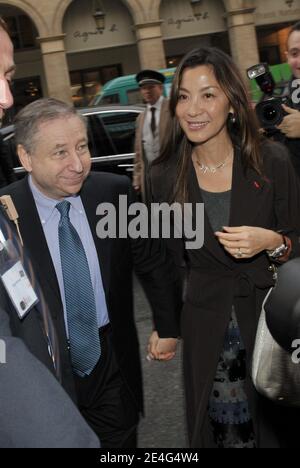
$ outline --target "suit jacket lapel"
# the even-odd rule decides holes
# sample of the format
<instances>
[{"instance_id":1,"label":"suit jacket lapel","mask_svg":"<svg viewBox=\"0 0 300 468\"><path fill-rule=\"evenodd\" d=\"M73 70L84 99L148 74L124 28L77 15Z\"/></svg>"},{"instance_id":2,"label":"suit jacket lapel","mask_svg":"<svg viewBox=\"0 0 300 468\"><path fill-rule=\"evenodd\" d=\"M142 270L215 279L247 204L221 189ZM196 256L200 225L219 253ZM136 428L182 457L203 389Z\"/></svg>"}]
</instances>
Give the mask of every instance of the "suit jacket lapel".
<instances>
[{"instance_id":1,"label":"suit jacket lapel","mask_svg":"<svg viewBox=\"0 0 300 468\"><path fill-rule=\"evenodd\" d=\"M259 213L263 193L266 187L265 181L252 169L248 169L246 175L243 167L241 157L241 152L239 148L236 148L235 153L235 157L233 167L232 192L231 200L230 225L232 227L248 225L246 226L255 226L256 217Z\"/></svg>"},{"instance_id":2,"label":"suit jacket lapel","mask_svg":"<svg viewBox=\"0 0 300 468\"><path fill-rule=\"evenodd\" d=\"M140 153L142 156L143 152L143 132L144 124L146 116L146 111L144 111L138 118L136 132L136 140L137 144L136 151Z\"/></svg>"},{"instance_id":3,"label":"suit jacket lapel","mask_svg":"<svg viewBox=\"0 0 300 468\"><path fill-rule=\"evenodd\" d=\"M255 226L255 222L261 205L262 198L266 185L265 181L252 169L249 168L246 175L243 168L240 149L236 147L233 165L232 187L229 226L234 227L246 225L249 226ZM204 243L205 247L220 261L229 266L232 265L232 260L219 243L215 237L211 227L209 219L205 211L205 220L204 233L205 231ZM190 197L192 202L204 203L203 201L196 174L192 161L190 163Z\"/></svg>"},{"instance_id":4,"label":"suit jacket lapel","mask_svg":"<svg viewBox=\"0 0 300 468\"><path fill-rule=\"evenodd\" d=\"M61 305L60 291L55 271L50 254L36 206L28 182L28 178L26 178L20 182L20 191L14 195L14 201L18 211L18 206L23 207L21 212L26 212L26 216L23 216L19 221L21 233L26 247L34 264L36 274L39 282L43 290L49 290L51 287L51 292L55 294ZM26 208L24 210L24 203L26 204Z\"/></svg>"},{"instance_id":5,"label":"suit jacket lapel","mask_svg":"<svg viewBox=\"0 0 300 468\"><path fill-rule=\"evenodd\" d=\"M96 214L97 206L108 201L102 192L103 192L99 186L99 194L95 195L95 187L92 186L92 173L84 184L84 185L80 194L84 207L94 241L97 252L102 279L107 301L109 292L111 271L111 257L112 241L109 239L99 239L96 230L97 224L100 218Z\"/></svg>"}]
</instances>

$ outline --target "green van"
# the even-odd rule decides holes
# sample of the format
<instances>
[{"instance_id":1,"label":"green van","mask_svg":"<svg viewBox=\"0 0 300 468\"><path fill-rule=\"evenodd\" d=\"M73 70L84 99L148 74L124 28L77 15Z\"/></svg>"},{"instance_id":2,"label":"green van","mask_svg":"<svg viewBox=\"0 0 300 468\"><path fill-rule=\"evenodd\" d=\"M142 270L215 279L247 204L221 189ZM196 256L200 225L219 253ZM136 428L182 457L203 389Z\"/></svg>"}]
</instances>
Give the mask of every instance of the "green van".
<instances>
[{"instance_id":1,"label":"green van","mask_svg":"<svg viewBox=\"0 0 300 468\"><path fill-rule=\"evenodd\" d=\"M135 79L135 75L128 75L122 77L116 78L105 84L100 92L96 95L91 104L92 106L99 105L119 104L124 105L138 104L143 102L139 87ZM164 86L164 95L169 96L172 83L176 68L170 68L168 69L164 69L158 70L167 77Z\"/></svg>"}]
</instances>

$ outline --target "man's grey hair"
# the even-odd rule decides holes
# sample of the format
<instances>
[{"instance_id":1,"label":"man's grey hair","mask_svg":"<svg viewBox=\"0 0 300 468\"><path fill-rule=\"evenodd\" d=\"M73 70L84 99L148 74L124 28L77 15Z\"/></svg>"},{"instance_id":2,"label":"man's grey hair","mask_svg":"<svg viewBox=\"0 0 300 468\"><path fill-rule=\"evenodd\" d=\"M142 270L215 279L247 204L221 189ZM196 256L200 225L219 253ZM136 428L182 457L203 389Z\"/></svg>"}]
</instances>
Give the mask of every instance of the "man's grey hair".
<instances>
[{"instance_id":1,"label":"man's grey hair","mask_svg":"<svg viewBox=\"0 0 300 468\"><path fill-rule=\"evenodd\" d=\"M59 119L67 119L76 115L84 124L87 127L86 119L78 113L74 107L62 101L52 98L44 98L35 101L29 104L18 113L15 119L15 141L17 146L22 145L28 153L34 152L36 141L37 143L38 131L39 127L41 124Z\"/></svg>"}]
</instances>

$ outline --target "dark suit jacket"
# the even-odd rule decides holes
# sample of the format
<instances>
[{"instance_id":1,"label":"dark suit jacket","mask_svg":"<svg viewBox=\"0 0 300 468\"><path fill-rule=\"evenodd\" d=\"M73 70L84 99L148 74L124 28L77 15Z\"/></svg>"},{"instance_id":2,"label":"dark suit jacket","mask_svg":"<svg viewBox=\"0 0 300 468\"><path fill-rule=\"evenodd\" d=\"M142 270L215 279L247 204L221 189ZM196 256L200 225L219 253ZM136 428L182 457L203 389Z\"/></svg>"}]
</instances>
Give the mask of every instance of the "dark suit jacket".
<instances>
[{"instance_id":1,"label":"dark suit jacket","mask_svg":"<svg viewBox=\"0 0 300 468\"><path fill-rule=\"evenodd\" d=\"M141 371L138 342L133 313L132 276L133 265L143 284L154 313L154 323L161 337L178 336L179 332L177 320L181 305L181 293L173 263L166 255L160 242L155 241L120 239L98 239L96 232L96 225L100 218L96 214L97 207L100 203L109 202L115 205L118 214L119 195L126 195L132 200L129 178L106 173L91 173L85 182L80 194L89 222L98 255L103 281L110 320L112 326L114 349L122 374L136 401L138 409L142 410L142 394ZM26 177L23 181L12 184L1 193L11 195L20 217L19 222L24 243L30 254L38 278L49 306L57 331L61 347L63 381L68 382L73 379L68 352L62 305L57 279L34 200ZM39 340L38 331L29 329L25 340ZM16 334L22 334L22 328L29 328L18 322Z\"/></svg>"},{"instance_id":2,"label":"dark suit jacket","mask_svg":"<svg viewBox=\"0 0 300 468\"><path fill-rule=\"evenodd\" d=\"M4 142L2 137L0 134L0 188L12 183L17 180L17 178L14 172L13 167L13 162L11 161L9 152L5 142Z\"/></svg>"},{"instance_id":3,"label":"dark suit jacket","mask_svg":"<svg viewBox=\"0 0 300 468\"><path fill-rule=\"evenodd\" d=\"M0 418L1 422L0 429L0 448L99 448L99 439L88 426L68 396L57 381L40 361L33 356L28 350L21 339L12 337L7 313L0 308L0 340L5 343L6 351L6 363L0 363Z\"/></svg>"},{"instance_id":4,"label":"dark suit jacket","mask_svg":"<svg viewBox=\"0 0 300 468\"><path fill-rule=\"evenodd\" d=\"M264 251L250 260L237 260L227 254L215 237L206 213L204 231L204 245L202 249L185 252L188 258L189 275L187 284L186 301L182 313L181 332L184 342L184 360L189 433L192 446L201 448L204 440L212 440L206 421L207 406L232 309L234 305L247 355L247 375L246 388L256 429L259 435L258 442L261 447L272 447L278 444L277 436L270 429L276 420L276 413L273 408L268 408L258 398L250 379L251 359L262 302L269 287L275 284L267 255ZM261 148L266 176L262 177L252 170L244 171L239 148L235 149L229 226L254 226L277 231L282 230L293 242L292 257L300 254L299 238L300 234L300 194L299 183L284 146L267 142ZM175 156L172 160L152 167L152 189L154 201L169 201L175 182L177 161ZM188 177L189 202L194 204L203 202L194 167L190 162ZM174 239L170 245L177 265L181 266L184 251L181 240Z\"/></svg>"}]
</instances>

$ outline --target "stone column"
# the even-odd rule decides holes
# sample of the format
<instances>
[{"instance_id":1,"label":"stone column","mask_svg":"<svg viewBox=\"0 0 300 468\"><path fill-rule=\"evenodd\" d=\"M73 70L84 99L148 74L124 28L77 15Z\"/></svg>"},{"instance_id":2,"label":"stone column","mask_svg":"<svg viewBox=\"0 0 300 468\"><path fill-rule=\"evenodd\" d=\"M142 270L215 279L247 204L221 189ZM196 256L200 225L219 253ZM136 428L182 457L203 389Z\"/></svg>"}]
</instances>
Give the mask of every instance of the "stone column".
<instances>
[{"instance_id":1,"label":"stone column","mask_svg":"<svg viewBox=\"0 0 300 468\"><path fill-rule=\"evenodd\" d=\"M42 37L38 38L38 42L40 43L43 61L48 92L48 96L59 99L72 104L71 93L71 86L65 50L64 40L65 34L53 37Z\"/></svg>"},{"instance_id":2,"label":"stone column","mask_svg":"<svg viewBox=\"0 0 300 468\"><path fill-rule=\"evenodd\" d=\"M241 70L242 72L246 72L246 69L253 65L254 65L260 62L259 55L258 44L257 40L254 14L255 8L243 8L239 9L233 9L227 12L227 18L230 41L231 49L231 54L234 60Z\"/></svg>"},{"instance_id":3,"label":"stone column","mask_svg":"<svg viewBox=\"0 0 300 468\"><path fill-rule=\"evenodd\" d=\"M161 21L154 22L139 24L135 25L141 69L158 69L166 67L166 61L161 28Z\"/></svg>"}]
</instances>

